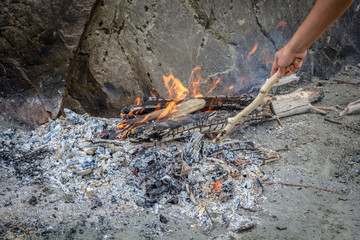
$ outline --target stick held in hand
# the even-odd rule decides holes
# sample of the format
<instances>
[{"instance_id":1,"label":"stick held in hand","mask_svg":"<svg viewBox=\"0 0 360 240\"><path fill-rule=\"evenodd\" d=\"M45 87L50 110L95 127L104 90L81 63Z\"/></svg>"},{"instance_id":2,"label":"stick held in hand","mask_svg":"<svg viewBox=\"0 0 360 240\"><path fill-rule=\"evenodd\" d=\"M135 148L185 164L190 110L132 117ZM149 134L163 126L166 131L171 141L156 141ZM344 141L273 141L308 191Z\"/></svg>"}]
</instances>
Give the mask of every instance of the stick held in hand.
<instances>
[{"instance_id":1,"label":"stick held in hand","mask_svg":"<svg viewBox=\"0 0 360 240\"><path fill-rule=\"evenodd\" d=\"M221 131L213 141L214 143L218 143L223 140L228 133L234 128L234 126L247 116L260 105L267 94L274 84L276 84L282 77L278 77L278 72L276 72L276 73L266 80L265 84L262 86L259 93L252 103L235 116L231 118L228 118L228 123L224 130ZM297 58L293 61L300 61L302 60Z\"/></svg>"}]
</instances>

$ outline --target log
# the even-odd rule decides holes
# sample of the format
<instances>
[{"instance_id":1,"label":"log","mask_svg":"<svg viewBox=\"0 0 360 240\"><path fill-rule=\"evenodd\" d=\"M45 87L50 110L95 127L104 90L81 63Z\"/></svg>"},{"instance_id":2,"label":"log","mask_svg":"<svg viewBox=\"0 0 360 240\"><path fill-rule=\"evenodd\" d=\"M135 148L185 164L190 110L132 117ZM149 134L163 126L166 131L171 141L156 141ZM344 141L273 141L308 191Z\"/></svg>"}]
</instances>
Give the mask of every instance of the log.
<instances>
[{"instance_id":1,"label":"log","mask_svg":"<svg viewBox=\"0 0 360 240\"><path fill-rule=\"evenodd\" d=\"M271 107L272 111L276 116L280 118L309 112L311 110L322 113L322 114L326 114L326 112L316 108L310 104L316 101L323 95L319 92L313 91L296 91L290 94L275 96L271 99Z\"/></svg>"},{"instance_id":2,"label":"log","mask_svg":"<svg viewBox=\"0 0 360 240\"><path fill-rule=\"evenodd\" d=\"M338 115L342 116L347 115L360 112L360 99L354 102L349 103L347 107Z\"/></svg>"},{"instance_id":3,"label":"log","mask_svg":"<svg viewBox=\"0 0 360 240\"><path fill-rule=\"evenodd\" d=\"M126 135L132 142L161 141L164 142L190 136L196 132L209 133L219 132L225 129L228 117L234 116L234 113L230 111L216 111L212 112L199 112L195 114L174 117L170 119L166 119L156 122L138 125L134 126ZM284 95L269 97L263 102L259 108L240 122L236 123L244 127L275 119L275 113L279 117L284 117L307 112L314 108L310 103L310 100L314 100L313 95L320 96L319 93L312 91L302 91Z\"/></svg>"},{"instance_id":4,"label":"log","mask_svg":"<svg viewBox=\"0 0 360 240\"><path fill-rule=\"evenodd\" d=\"M168 111L170 112L166 113L167 108L164 108L144 115L140 118L136 118L135 121L138 122L150 122L150 121L158 119L161 115L164 115L163 118L167 119L176 117L194 112L204 108L204 107L206 103L205 99L198 98L194 99L190 99L179 103L174 106L174 107L178 110L174 112ZM167 103L171 105L171 102Z\"/></svg>"},{"instance_id":5,"label":"log","mask_svg":"<svg viewBox=\"0 0 360 240\"><path fill-rule=\"evenodd\" d=\"M201 109L202 111L217 110L242 110L253 101L254 97L248 94L243 94L238 96L223 96L207 97L195 98L197 99L201 99L205 100L205 106ZM133 118L133 115L143 115L165 108L173 100L168 100L157 98L151 98L142 105L133 105L122 109L122 114L127 114L126 119ZM180 104L189 100L183 100L177 103Z\"/></svg>"}]
</instances>

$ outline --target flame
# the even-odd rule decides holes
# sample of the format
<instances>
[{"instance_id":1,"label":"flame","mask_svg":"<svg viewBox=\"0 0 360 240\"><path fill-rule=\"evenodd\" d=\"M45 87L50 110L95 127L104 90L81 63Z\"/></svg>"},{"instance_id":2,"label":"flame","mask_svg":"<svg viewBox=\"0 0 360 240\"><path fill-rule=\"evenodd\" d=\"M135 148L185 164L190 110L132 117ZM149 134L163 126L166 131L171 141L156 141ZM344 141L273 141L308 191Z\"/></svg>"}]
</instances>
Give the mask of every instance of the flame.
<instances>
[{"instance_id":1,"label":"flame","mask_svg":"<svg viewBox=\"0 0 360 240\"><path fill-rule=\"evenodd\" d=\"M207 95L213 91L216 87L217 85L221 80L221 78L217 78L213 83L209 84L210 89L207 93Z\"/></svg>"},{"instance_id":2,"label":"flame","mask_svg":"<svg viewBox=\"0 0 360 240\"><path fill-rule=\"evenodd\" d=\"M279 21L275 28L283 27L287 25L287 22L285 21Z\"/></svg>"},{"instance_id":3,"label":"flame","mask_svg":"<svg viewBox=\"0 0 360 240\"><path fill-rule=\"evenodd\" d=\"M183 99L189 94L189 90L185 87L184 87L179 79L174 77L171 71L170 70L169 76L167 76L163 75L163 79L165 84L165 86L168 90L169 98L173 100L178 101ZM171 85L170 87L170 83L171 81Z\"/></svg>"},{"instance_id":4,"label":"flame","mask_svg":"<svg viewBox=\"0 0 360 240\"><path fill-rule=\"evenodd\" d=\"M138 97L137 97L134 103L134 105L142 105L141 99Z\"/></svg>"},{"instance_id":5,"label":"flame","mask_svg":"<svg viewBox=\"0 0 360 240\"><path fill-rule=\"evenodd\" d=\"M203 97L203 93L202 95L200 92L201 83L205 83L207 81L201 77L200 74L201 67L200 66L196 66L192 71L189 80L189 88L192 94L195 98Z\"/></svg>"},{"instance_id":6,"label":"flame","mask_svg":"<svg viewBox=\"0 0 360 240\"><path fill-rule=\"evenodd\" d=\"M248 58L254 53L256 52L254 51L256 51L258 47L258 43L256 43L250 52L249 51Z\"/></svg>"},{"instance_id":7,"label":"flame","mask_svg":"<svg viewBox=\"0 0 360 240\"><path fill-rule=\"evenodd\" d=\"M216 98L213 98L209 105L209 109L206 111L204 112L211 112L213 108L213 105L220 105L222 104L222 100L220 98L214 97Z\"/></svg>"},{"instance_id":8,"label":"flame","mask_svg":"<svg viewBox=\"0 0 360 240\"><path fill-rule=\"evenodd\" d=\"M227 90L232 90L234 87L234 85L232 85L228 87Z\"/></svg>"},{"instance_id":9,"label":"flame","mask_svg":"<svg viewBox=\"0 0 360 240\"><path fill-rule=\"evenodd\" d=\"M222 182L218 181L217 182L213 187L211 190L213 193L220 194L220 190L221 186L225 181Z\"/></svg>"},{"instance_id":10,"label":"flame","mask_svg":"<svg viewBox=\"0 0 360 240\"><path fill-rule=\"evenodd\" d=\"M169 103L166 108L156 120L157 121L158 121L165 117L169 112L172 112L177 111L173 108L177 102L176 101L172 101L170 102Z\"/></svg>"}]
</instances>

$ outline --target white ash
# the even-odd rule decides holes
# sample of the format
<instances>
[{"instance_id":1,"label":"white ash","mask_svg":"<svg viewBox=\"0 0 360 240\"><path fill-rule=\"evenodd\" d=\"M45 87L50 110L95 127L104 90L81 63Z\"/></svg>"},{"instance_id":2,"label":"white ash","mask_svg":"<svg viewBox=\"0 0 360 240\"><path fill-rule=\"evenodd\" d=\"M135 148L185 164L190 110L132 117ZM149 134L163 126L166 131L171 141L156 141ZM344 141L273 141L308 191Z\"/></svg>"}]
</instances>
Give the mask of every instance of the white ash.
<instances>
[{"instance_id":1,"label":"white ash","mask_svg":"<svg viewBox=\"0 0 360 240\"><path fill-rule=\"evenodd\" d=\"M253 151L254 144L250 142L231 141L215 146L200 133L196 133L189 139L177 142L135 145L126 140L112 141L100 138L104 131L113 131L119 123L119 119L94 118L87 115L79 115L66 109L66 118L61 117L50 123L45 124L30 132L7 130L0 134L1 154L8 158L2 158L1 165L8 170L18 174L19 184L27 184L40 179L51 188L62 191L64 201L80 204L85 201L91 201L93 208L101 207L105 199L120 204L129 212L141 209L151 209L154 213L165 212L174 219L197 218L196 226L207 232L212 230L215 225L226 226L229 231L237 232L245 225L258 222L257 213L260 209L258 204L262 197L262 188L260 181L266 180L267 176L261 170L262 161L273 154L267 150ZM39 156L38 161L25 164L31 172L27 172L17 169L14 162L28 154L35 154ZM251 210L252 214L241 214L245 210Z\"/></svg>"}]
</instances>

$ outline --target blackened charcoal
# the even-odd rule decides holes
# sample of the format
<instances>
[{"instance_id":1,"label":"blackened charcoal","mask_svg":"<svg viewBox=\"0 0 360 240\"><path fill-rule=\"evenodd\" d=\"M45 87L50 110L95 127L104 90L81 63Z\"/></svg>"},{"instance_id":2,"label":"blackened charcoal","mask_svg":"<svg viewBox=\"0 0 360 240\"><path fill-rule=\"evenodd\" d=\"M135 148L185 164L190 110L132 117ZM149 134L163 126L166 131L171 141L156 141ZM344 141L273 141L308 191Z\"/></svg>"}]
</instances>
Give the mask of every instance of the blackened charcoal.
<instances>
[{"instance_id":1,"label":"blackened charcoal","mask_svg":"<svg viewBox=\"0 0 360 240\"><path fill-rule=\"evenodd\" d=\"M166 224L170 221L164 216L165 215L160 214L160 222Z\"/></svg>"},{"instance_id":2,"label":"blackened charcoal","mask_svg":"<svg viewBox=\"0 0 360 240\"><path fill-rule=\"evenodd\" d=\"M179 199L176 197L174 197L170 199L166 202L168 203L173 204L178 204L179 203Z\"/></svg>"},{"instance_id":3,"label":"blackened charcoal","mask_svg":"<svg viewBox=\"0 0 360 240\"><path fill-rule=\"evenodd\" d=\"M145 206L145 202L146 202L144 199L140 198L135 201L136 205L141 206L139 207L144 207Z\"/></svg>"},{"instance_id":4,"label":"blackened charcoal","mask_svg":"<svg viewBox=\"0 0 360 240\"><path fill-rule=\"evenodd\" d=\"M29 204L34 206L35 205L39 202L38 201L36 197L35 196L31 196L29 200L28 201Z\"/></svg>"},{"instance_id":5,"label":"blackened charcoal","mask_svg":"<svg viewBox=\"0 0 360 240\"><path fill-rule=\"evenodd\" d=\"M157 197L161 194L168 191L169 190L168 186L164 185L162 181L156 181L155 183L151 184L146 187L146 195L151 198L153 199L153 198Z\"/></svg>"},{"instance_id":6,"label":"blackened charcoal","mask_svg":"<svg viewBox=\"0 0 360 240\"><path fill-rule=\"evenodd\" d=\"M187 163L200 162L200 161L202 158L202 154L204 142L204 135L199 132L197 132L193 134L190 140L187 144L184 149L184 156L185 160Z\"/></svg>"}]
</instances>

